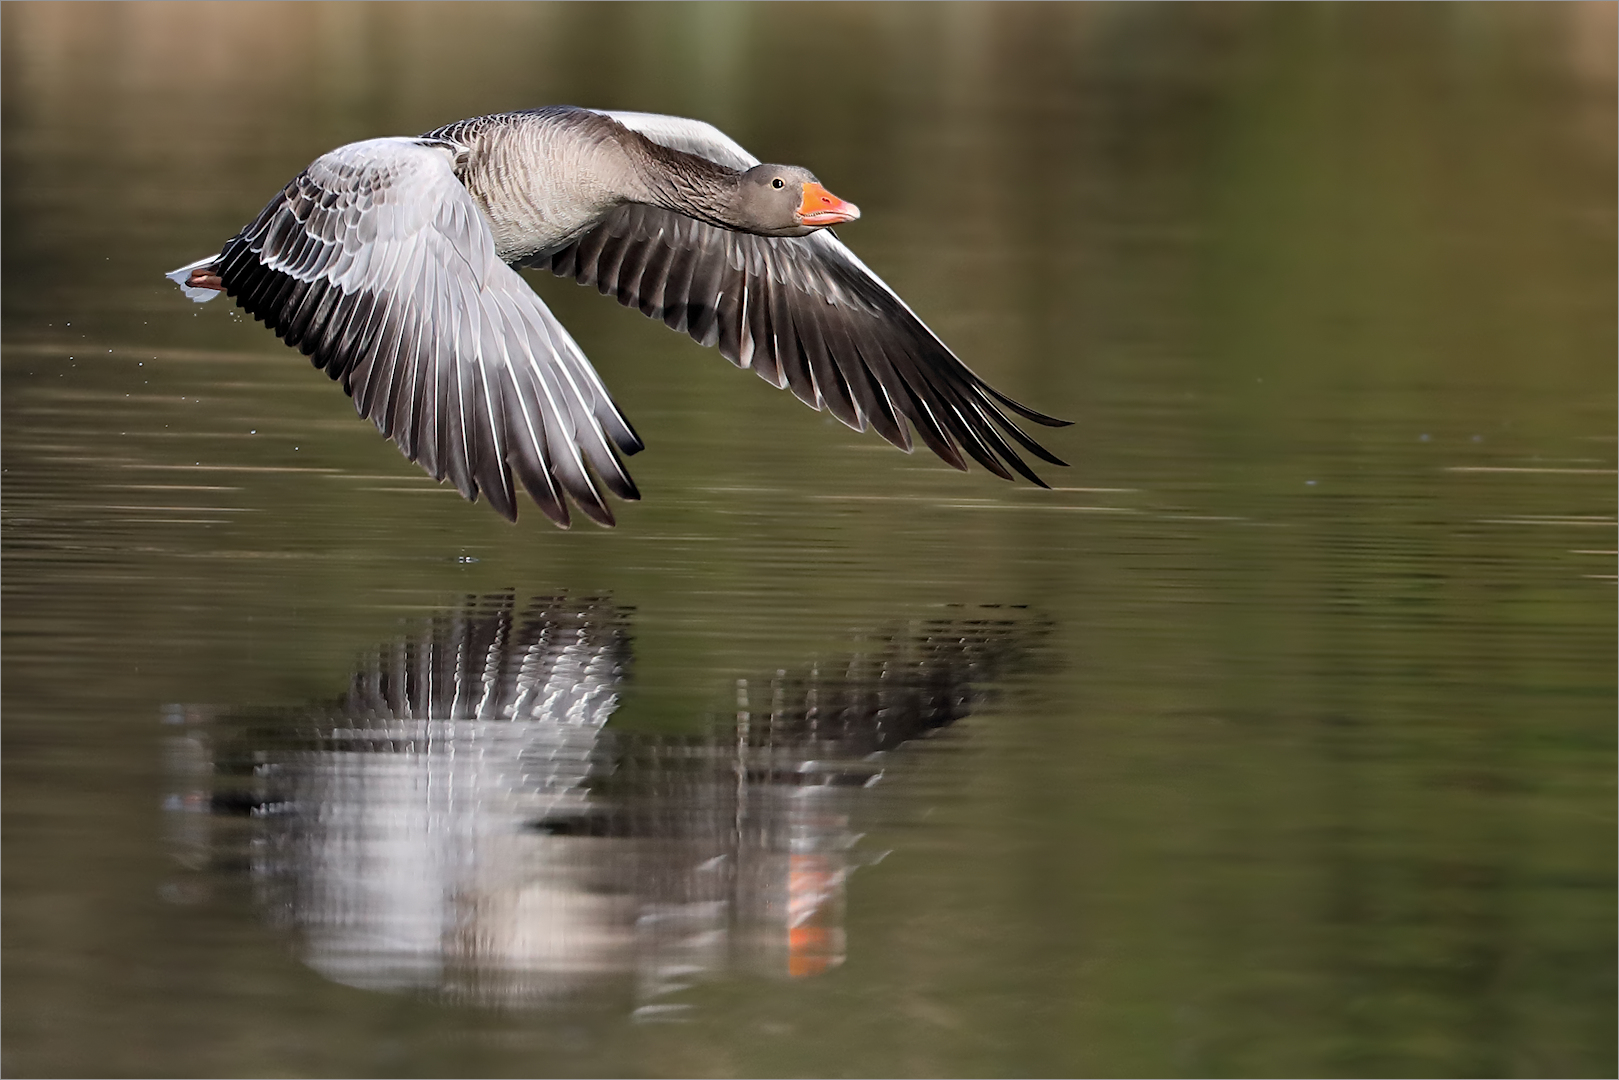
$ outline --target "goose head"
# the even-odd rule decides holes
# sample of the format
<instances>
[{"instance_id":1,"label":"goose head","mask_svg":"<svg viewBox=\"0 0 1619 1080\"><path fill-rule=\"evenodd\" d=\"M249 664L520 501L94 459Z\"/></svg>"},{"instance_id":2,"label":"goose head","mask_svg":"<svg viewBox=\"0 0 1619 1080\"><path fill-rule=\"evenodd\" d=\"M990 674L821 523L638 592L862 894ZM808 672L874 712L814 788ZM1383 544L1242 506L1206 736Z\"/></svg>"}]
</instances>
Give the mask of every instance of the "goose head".
<instances>
[{"instance_id":1,"label":"goose head","mask_svg":"<svg viewBox=\"0 0 1619 1080\"><path fill-rule=\"evenodd\" d=\"M733 212L737 225L750 232L768 236L803 236L817 229L857 219L860 213L858 207L832 194L806 169L791 165L761 164L740 174L734 197Z\"/></svg>"}]
</instances>

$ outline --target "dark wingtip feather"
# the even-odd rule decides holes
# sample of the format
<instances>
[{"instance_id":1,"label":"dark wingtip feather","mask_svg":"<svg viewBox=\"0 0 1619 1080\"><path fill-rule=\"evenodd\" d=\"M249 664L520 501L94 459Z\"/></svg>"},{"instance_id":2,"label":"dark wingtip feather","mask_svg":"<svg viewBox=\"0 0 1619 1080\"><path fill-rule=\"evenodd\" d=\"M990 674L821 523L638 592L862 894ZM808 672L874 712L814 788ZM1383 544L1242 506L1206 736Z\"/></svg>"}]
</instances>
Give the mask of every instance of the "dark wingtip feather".
<instances>
[{"instance_id":1,"label":"dark wingtip feather","mask_svg":"<svg viewBox=\"0 0 1619 1080\"><path fill-rule=\"evenodd\" d=\"M989 415L999 426L1025 449L1050 464L1066 467L1069 463L1059 458L1022 430L1003 413L993 400L980 394L976 403L981 413L987 409Z\"/></svg>"},{"instance_id":2,"label":"dark wingtip feather","mask_svg":"<svg viewBox=\"0 0 1619 1080\"><path fill-rule=\"evenodd\" d=\"M1074 422L1053 417L1026 406L979 380L979 385L997 400L1027 419L1045 426L1057 428L1071 426Z\"/></svg>"},{"instance_id":3,"label":"dark wingtip feather","mask_svg":"<svg viewBox=\"0 0 1619 1080\"><path fill-rule=\"evenodd\" d=\"M513 492L509 486L503 486L497 483L490 483L483 486L483 492L489 505L498 513L509 521L514 523L517 519L517 505Z\"/></svg>"},{"instance_id":4,"label":"dark wingtip feather","mask_svg":"<svg viewBox=\"0 0 1619 1080\"><path fill-rule=\"evenodd\" d=\"M628 418L614 408L614 418L617 422L609 426L604 424L607 428L615 446L626 455L633 455L644 450L646 445Z\"/></svg>"},{"instance_id":5,"label":"dark wingtip feather","mask_svg":"<svg viewBox=\"0 0 1619 1080\"><path fill-rule=\"evenodd\" d=\"M558 527L564 529L571 529L571 518L567 502L559 494L555 499L543 498L531 490L530 494L534 497L543 514Z\"/></svg>"},{"instance_id":6,"label":"dark wingtip feather","mask_svg":"<svg viewBox=\"0 0 1619 1080\"><path fill-rule=\"evenodd\" d=\"M586 516L598 525L605 528L612 528L616 526L616 520L610 508L604 501L596 500L578 500L577 503Z\"/></svg>"},{"instance_id":7,"label":"dark wingtip feather","mask_svg":"<svg viewBox=\"0 0 1619 1080\"><path fill-rule=\"evenodd\" d=\"M594 470L610 492L619 498L628 501L636 501L641 499L641 494L634 480L620 462L612 462L619 467L615 470L598 467Z\"/></svg>"}]
</instances>

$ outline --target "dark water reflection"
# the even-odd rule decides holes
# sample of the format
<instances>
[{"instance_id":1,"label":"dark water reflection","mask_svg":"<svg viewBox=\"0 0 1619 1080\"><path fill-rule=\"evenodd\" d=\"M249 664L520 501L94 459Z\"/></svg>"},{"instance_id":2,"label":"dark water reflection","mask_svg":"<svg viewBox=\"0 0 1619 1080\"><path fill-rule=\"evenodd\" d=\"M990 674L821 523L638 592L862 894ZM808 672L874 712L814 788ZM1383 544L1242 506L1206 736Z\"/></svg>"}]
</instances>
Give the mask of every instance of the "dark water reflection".
<instances>
[{"instance_id":1,"label":"dark water reflection","mask_svg":"<svg viewBox=\"0 0 1619 1080\"><path fill-rule=\"evenodd\" d=\"M1253 1075L1614 1075L1615 1009L1616 85L1614 5L552 5L0 4L0 340L2 1071L8 1075ZM555 530L534 513L513 527L424 478L297 354L218 304L193 307L160 274L216 247L304 163L340 143L551 101L702 116L766 159L803 162L865 213L839 234L972 366L1008 394L1064 418L1051 492L963 473L859 435L590 289L530 274L648 443L618 529ZM791 898L813 909L795 979Z\"/></svg>"},{"instance_id":2,"label":"dark water reflection","mask_svg":"<svg viewBox=\"0 0 1619 1080\"><path fill-rule=\"evenodd\" d=\"M985 617L936 620L863 643L857 654L735 685L735 713L683 737L622 733L607 726L631 661L628 614L607 600L515 602L508 596L474 601L372 657L337 704L274 715L174 705L164 720L182 730L169 738L171 845L176 862L190 871L163 887L178 902L198 903L236 867L248 867L266 917L295 931L305 962L333 981L369 990L430 991L449 1000L494 1004L575 1003L587 995L626 999L637 1019L672 1019L691 1007L678 993L729 968L799 978L822 974L845 961L844 893L851 870L888 853L861 851L855 825L864 793L881 781L889 752L965 717L1043 630L1035 620Z\"/></svg>"}]
</instances>

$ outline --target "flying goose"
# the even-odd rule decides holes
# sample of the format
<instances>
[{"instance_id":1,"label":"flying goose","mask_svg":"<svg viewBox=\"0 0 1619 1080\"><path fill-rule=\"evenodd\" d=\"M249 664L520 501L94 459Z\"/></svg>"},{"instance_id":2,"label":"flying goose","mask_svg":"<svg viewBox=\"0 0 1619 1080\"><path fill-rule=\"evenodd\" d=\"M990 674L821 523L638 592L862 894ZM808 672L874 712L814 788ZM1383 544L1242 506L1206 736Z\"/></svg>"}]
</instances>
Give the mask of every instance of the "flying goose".
<instances>
[{"instance_id":1,"label":"flying goose","mask_svg":"<svg viewBox=\"0 0 1619 1080\"><path fill-rule=\"evenodd\" d=\"M1017 427L1006 410L1048 427L1067 424L1011 400L975 375L828 228L858 218L859 208L831 194L805 168L762 163L707 122L653 114L551 107L464 119L418 137L379 138L345 145L314 160L219 252L166 274L199 304L224 292L345 387L358 410L437 480L449 479L469 501L482 494L509 521L517 517L513 473L545 514L560 527L571 521L567 496L596 523L615 524L602 489L629 501L640 496L620 458L644 448L581 349L514 268L542 266L607 294L705 345L858 431L870 426L893 445L912 450L911 428L944 462L966 471L964 453L998 476L1047 486L1020 458L1017 446L1052 464L1065 464Z\"/></svg>"}]
</instances>

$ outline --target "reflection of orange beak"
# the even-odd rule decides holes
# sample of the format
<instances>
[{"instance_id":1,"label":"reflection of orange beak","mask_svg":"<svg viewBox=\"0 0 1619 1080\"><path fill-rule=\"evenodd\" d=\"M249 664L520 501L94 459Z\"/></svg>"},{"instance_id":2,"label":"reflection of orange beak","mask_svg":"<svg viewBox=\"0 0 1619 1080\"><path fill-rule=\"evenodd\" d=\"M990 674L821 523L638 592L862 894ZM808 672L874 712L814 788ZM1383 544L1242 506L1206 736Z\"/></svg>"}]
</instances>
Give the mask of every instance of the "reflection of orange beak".
<instances>
[{"instance_id":1,"label":"reflection of orange beak","mask_svg":"<svg viewBox=\"0 0 1619 1080\"><path fill-rule=\"evenodd\" d=\"M791 978L802 978L822 974L845 961L844 933L840 924L843 893L844 871L823 854L790 854L787 880L788 902L788 973Z\"/></svg>"},{"instance_id":2,"label":"reflection of orange beak","mask_svg":"<svg viewBox=\"0 0 1619 1080\"><path fill-rule=\"evenodd\" d=\"M801 204L797 212L803 225L814 227L828 226L857 219L861 215L858 207L833 195L817 182L810 181L803 184Z\"/></svg>"}]
</instances>

